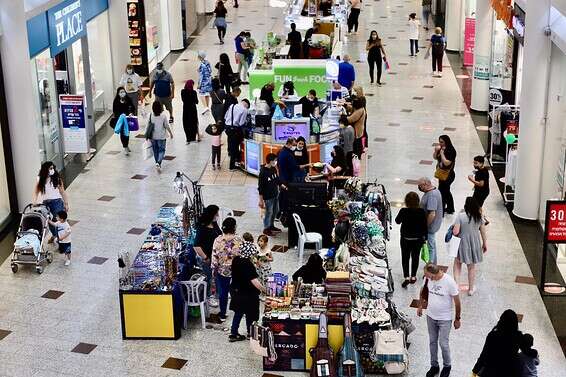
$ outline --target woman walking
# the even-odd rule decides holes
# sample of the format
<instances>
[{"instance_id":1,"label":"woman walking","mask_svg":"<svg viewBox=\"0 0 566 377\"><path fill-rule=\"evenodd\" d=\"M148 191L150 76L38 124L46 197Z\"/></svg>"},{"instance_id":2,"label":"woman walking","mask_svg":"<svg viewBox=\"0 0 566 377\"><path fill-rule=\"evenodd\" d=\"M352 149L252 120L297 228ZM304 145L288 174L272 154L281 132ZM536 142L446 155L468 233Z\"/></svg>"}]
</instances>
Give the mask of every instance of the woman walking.
<instances>
[{"instance_id":1,"label":"woman walking","mask_svg":"<svg viewBox=\"0 0 566 377\"><path fill-rule=\"evenodd\" d=\"M187 80L184 89L181 90L181 97L183 104L183 126L186 138L186 144L188 145L194 140L201 141L198 132L198 117L197 108L198 100L196 91L194 89L194 80Z\"/></svg>"},{"instance_id":2,"label":"woman walking","mask_svg":"<svg viewBox=\"0 0 566 377\"><path fill-rule=\"evenodd\" d=\"M63 210L69 212L68 197L62 179L57 171L56 167L50 160L42 164L39 171L37 185L36 183L32 197L32 202L35 204L43 203L47 207L54 219ZM49 243L53 242L54 238L58 236L57 228L53 225L49 225L51 236L49 239Z\"/></svg>"},{"instance_id":3,"label":"woman walking","mask_svg":"<svg viewBox=\"0 0 566 377\"><path fill-rule=\"evenodd\" d=\"M173 136L167 117L163 112L163 106L159 101L155 101L152 106L152 113L149 118L148 123L149 132L146 133L146 139L151 139L153 154L157 169L160 170L162 161L165 155L166 147L166 137L167 132L172 140Z\"/></svg>"},{"instance_id":4,"label":"woman walking","mask_svg":"<svg viewBox=\"0 0 566 377\"><path fill-rule=\"evenodd\" d=\"M443 59L446 42L444 37L442 34L442 28L436 26L435 33L431 37L429 46L427 50L427 56L432 48L432 64L433 76L438 77L442 77Z\"/></svg>"},{"instance_id":5,"label":"woman walking","mask_svg":"<svg viewBox=\"0 0 566 377\"><path fill-rule=\"evenodd\" d=\"M350 8L350 13L347 21L348 27L348 33L352 33L352 29L355 30L355 34L357 34L358 30L358 21L361 10L362 5L362 1L360 0L349 0L351 9Z\"/></svg>"},{"instance_id":6,"label":"woman walking","mask_svg":"<svg viewBox=\"0 0 566 377\"><path fill-rule=\"evenodd\" d=\"M212 101L211 108L211 112L216 124L219 124L219 122L223 121L223 117L224 113L223 114L224 102L227 95L224 89L220 88L222 87L218 78L214 78L212 81L212 88L211 97Z\"/></svg>"},{"instance_id":7,"label":"woman walking","mask_svg":"<svg viewBox=\"0 0 566 377\"><path fill-rule=\"evenodd\" d=\"M416 18L416 13L411 13L409 16L409 33L408 37L410 42L410 56L412 57L419 53L419 48L418 44L419 34L420 22Z\"/></svg>"},{"instance_id":8,"label":"woman walking","mask_svg":"<svg viewBox=\"0 0 566 377\"><path fill-rule=\"evenodd\" d=\"M229 217L222 222L222 230L223 234L215 239L213 246L211 265L213 273L216 278L216 286L219 299L220 310L219 317L223 323L226 319L226 313L228 305L228 298L230 285L232 274L232 262L234 258L240 254L240 248L243 241L236 233L236 219Z\"/></svg>"},{"instance_id":9,"label":"woman walking","mask_svg":"<svg viewBox=\"0 0 566 377\"><path fill-rule=\"evenodd\" d=\"M424 209L420 208L420 200L418 194L414 192L409 192L405 197L405 204L406 208L402 208L399 212L395 220L396 224L401 224L401 239L400 243L402 256L402 265L404 276L402 287L405 288L410 284L416 283L416 275L419 265L420 251L427 238L428 231L426 213ZM410 275L409 272L409 262L411 262Z\"/></svg>"},{"instance_id":10,"label":"woman walking","mask_svg":"<svg viewBox=\"0 0 566 377\"><path fill-rule=\"evenodd\" d=\"M218 71L218 76L221 86L223 86L226 93L230 93L232 85L234 78L234 73L230 61L229 57L226 53L222 53L219 57L219 62L214 66Z\"/></svg>"},{"instance_id":11,"label":"woman walking","mask_svg":"<svg viewBox=\"0 0 566 377\"><path fill-rule=\"evenodd\" d=\"M454 279L458 284L461 273L462 263L466 264L468 271L468 295L472 296L476 290L475 286L476 264L482 262L483 258L483 253L487 252L487 240L485 224L479 205L473 197L468 197L465 202L464 211L457 215L454 225L453 235L460 238L460 243L457 255L454 261Z\"/></svg>"},{"instance_id":12,"label":"woman walking","mask_svg":"<svg viewBox=\"0 0 566 377\"><path fill-rule=\"evenodd\" d=\"M260 281L259 276L252 260L257 259L258 251L254 243L246 242L241 247L239 256L235 256L232 262L232 279L230 289L231 300L229 308L235 312L232 322L229 338L229 342L233 342L246 340L250 336L252 323L259 319L259 308L260 304L259 295L266 290ZM247 337L239 334L239 328L241 320L245 314L246 322Z\"/></svg>"},{"instance_id":13,"label":"woman walking","mask_svg":"<svg viewBox=\"0 0 566 377\"><path fill-rule=\"evenodd\" d=\"M219 0L216 4L214 11L215 17L214 26L217 28L218 36L220 44L224 44L224 38L226 34L227 23L226 22L227 9L226 9L222 0Z\"/></svg>"},{"instance_id":14,"label":"woman walking","mask_svg":"<svg viewBox=\"0 0 566 377\"><path fill-rule=\"evenodd\" d=\"M364 105L365 101L361 98L357 98L352 102L352 106L353 110L348 117L348 123L354 127L355 133L354 148L353 153L361 158L364 149L363 145L363 141L365 121L367 114Z\"/></svg>"},{"instance_id":15,"label":"woman walking","mask_svg":"<svg viewBox=\"0 0 566 377\"><path fill-rule=\"evenodd\" d=\"M121 115L132 115L134 111L134 106L131 100L127 95L126 90L122 87L118 87L116 93L115 97L113 101L113 117L110 121L110 126L115 129L117 122ZM129 133L126 127L122 126L119 131L120 139L125 155L129 155L131 151L129 148Z\"/></svg>"},{"instance_id":16,"label":"woman walking","mask_svg":"<svg viewBox=\"0 0 566 377\"><path fill-rule=\"evenodd\" d=\"M369 66L370 79L372 85L374 82L374 73L375 65L377 68L377 85L381 86L382 64L382 60L386 58L386 54L383 47L382 42L375 30L372 30L369 38L366 44L367 58Z\"/></svg>"},{"instance_id":17,"label":"woman walking","mask_svg":"<svg viewBox=\"0 0 566 377\"><path fill-rule=\"evenodd\" d=\"M443 204L444 214L453 214L455 210L453 197L451 191L451 185L455 179L455 174L454 170L457 153L448 134L439 136L439 145L434 147L433 158L438 161L435 176L439 180L438 190L441 192Z\"/></svg>"},{"instance_id":18,"label":"woman walking","mask_svg":"<svg viewBox=\"0 0 566 377\"><path fill-rule=\"evenodd\" d=\"M143 82L141 78L134 70L133 65L129 64L126 67L125 71L122 75L120 80L119 85L124 88L128 96L132 102L134 109L133 114L137 116L139 99L141 95L141 86Z\"/></svg>"},{"instance_id":19,"label":"woman walking","mask_svg":"<svg viewBox=\"0 0 566 377\"><path fill-rule=\"evenodd\" d=\"M223 233L217 223L219 215L219 207L215 205L209 205L204 210L198 221L194 245L194 249L200 258L200 264L206 276L207 282L207 293L208 301L211 306L218 306L218 301L211 296L211 290L213 282L212 277L211 260L212 258L213 244L216 238L220 236Z\"/></svg>"},{"instance_id":20,"label":"woman walking","mask_svg":"<svg viewBox=\"0 0 566 377\"><path fill-rule=\"evenodd\" d=\"M199 51L198 56L201 63L198 68L199 76L198 86L199 94L203 97L205 109L202 113L203 114L210 110L209 106L210 98L210 93L212 90L212 69L210 63L206 59L206 53L203 51Z\"/></svg>"}]
</instances>

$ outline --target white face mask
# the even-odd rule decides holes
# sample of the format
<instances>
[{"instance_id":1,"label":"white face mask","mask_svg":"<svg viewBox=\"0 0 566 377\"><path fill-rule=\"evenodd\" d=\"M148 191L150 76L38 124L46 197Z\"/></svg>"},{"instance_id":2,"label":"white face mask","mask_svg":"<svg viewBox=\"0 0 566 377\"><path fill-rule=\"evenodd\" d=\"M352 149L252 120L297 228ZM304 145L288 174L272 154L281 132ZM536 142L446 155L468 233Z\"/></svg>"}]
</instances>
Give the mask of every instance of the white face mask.
<instances>
[{"instance_id":1,"label":"white face mask","mask_svg":"<svg viewBox=\"0 0 566 377\"><path fill-rule=\"evenodd\" d=\"M122 91L120 92L119 93L119 97L121 98L125 98L126 96L126 92Z\"/></svg>"},{"instance_id":2,"label":"white face mask","mask_svg":"<svg viewBox=\"0 0 566 377\"><path fill-rule=\"evenodd\" d=\"M53 176L55 173L55 169L51 168L49 170L49 176Z\"/></svg>"},{"instance_id":3,"label":"white face mask","mask_svg":"<svg viewBox=\"0 0 566 377\"><path fill-rule=\"evenodd\" d=\"M293 151L297 150L296 149L296 146L292 146L289 148Z\"/></svg>"},{"instance_id":4,"label":"white face mask","mask_svg":"<svg viewBox=\"0 0 566 377\"><path fill-rule=\"evenodd\" d=\"M297 150L301 151L302 149L303 151L303 147L299 146L297 146Z\"/></svg>"},{"instance_id":5,"label":"white face mask","mask_svg":"<svg viewBox=\"0 0 566 377\"><path fill-rule=\"evenodd\" d=\"M127 72L127 73L131 75L132 73L133 75L133 70L132 69L128 69Z\"/></svg>"},{"instance_id":6,"label":"white face mask","mask_svg":"<svg viewBox=\"0 0 566 377\"><path fill-rule=\"evenodd\" d=\"M158 69L155 71L159 74L162 74L163 72L163 70L162 69Z\"/></svg>"}]
</instances>

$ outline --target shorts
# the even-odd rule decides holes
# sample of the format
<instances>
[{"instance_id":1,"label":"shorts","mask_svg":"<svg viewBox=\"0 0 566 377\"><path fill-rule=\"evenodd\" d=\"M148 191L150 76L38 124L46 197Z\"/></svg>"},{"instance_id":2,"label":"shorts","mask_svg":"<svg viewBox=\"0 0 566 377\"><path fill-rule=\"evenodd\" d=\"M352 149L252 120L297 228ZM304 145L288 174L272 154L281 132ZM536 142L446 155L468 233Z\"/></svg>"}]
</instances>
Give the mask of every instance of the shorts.
<instances>
[{"instance_id":1,"label":"shorts","mask_svg":"<svg viewBox=\"0 0 566 377\"><path fill-rule=\"evenodd\" d=\"M71 252L71 243L59 243L59 251L62 253L66 254L70 254Z\"/></svg>"}]
</instances>

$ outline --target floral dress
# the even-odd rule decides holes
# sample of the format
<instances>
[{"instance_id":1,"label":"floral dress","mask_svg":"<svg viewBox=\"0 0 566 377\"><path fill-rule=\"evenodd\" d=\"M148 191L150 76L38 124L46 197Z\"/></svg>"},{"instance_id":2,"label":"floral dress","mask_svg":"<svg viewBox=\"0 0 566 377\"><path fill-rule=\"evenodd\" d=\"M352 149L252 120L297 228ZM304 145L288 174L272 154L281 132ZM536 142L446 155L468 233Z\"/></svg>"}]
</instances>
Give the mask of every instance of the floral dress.
<instances>
[{"instance_id":1,"label":"floral dress","mask_svg":"<svg viewBox=\"0 0 566 377\"><path fill-rule=\"evenodd\" d=\"M212 270L224 277L231 277L231 268L233 257L240 255L240 248L242 244L242 240L239 236L229 237L225 235L221 235L215 239L213 246L211 265Z\"/></svg>"},{"instance_id":2,"label":"floral dress","mask_svg":"<svg viewBox=\"0 0 566 377\"><path fill-rule=\"evenodd\" d=\"M267 279L273 274L270 260L272 255L270 250L266 249L267 250L260 250L256 260L256 267L259 277L259 279L266 288L267 286Z\"/></svg>"},{"instance_id":3,"label":"floral dress","mask_svg":"<svg viewBox=\"0 0 566 377\"><path fill-rule=\"evenodd\" d=\"M199 72L199 80L198 89L200 95L209 95L212 91L212 69L210 64L207 60L203 60L200 65L198 70Z\"/></svg>"}]
</instances>

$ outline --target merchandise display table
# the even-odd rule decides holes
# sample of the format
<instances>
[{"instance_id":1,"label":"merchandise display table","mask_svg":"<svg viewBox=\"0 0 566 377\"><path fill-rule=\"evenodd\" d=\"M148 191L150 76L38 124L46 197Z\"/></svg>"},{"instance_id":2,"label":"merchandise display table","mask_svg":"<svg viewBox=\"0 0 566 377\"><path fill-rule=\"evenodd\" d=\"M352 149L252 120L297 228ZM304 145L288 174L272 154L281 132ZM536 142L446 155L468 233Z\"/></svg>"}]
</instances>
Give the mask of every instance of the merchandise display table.
<instances>
[{"instance_id":1,"label":"merchandise display table","mask_svg":"<svg viewBox=\"0 0 566 377\"><path fill-rule=\"evenodd\" d=\"M123 339L178 339L181 334L182 312L182 299L180 287L176 284L179 261L179 256L187 247L191 243L189 238L183 236L183 227L180 219L173 207L164 207L160 209L159 216L128 270L121 275L119 292L122 333Z\"/></svg>"}]
</instances>

